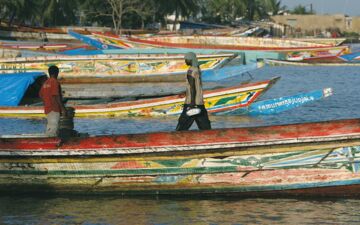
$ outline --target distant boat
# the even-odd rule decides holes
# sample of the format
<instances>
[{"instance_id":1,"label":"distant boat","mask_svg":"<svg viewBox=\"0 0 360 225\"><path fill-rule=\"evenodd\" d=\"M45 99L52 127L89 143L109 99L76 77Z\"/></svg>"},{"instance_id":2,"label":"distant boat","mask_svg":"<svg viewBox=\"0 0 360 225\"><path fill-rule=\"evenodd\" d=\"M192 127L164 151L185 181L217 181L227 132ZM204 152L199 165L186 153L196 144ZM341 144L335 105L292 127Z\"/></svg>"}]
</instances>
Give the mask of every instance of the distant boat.
<instances>
[{"instance_id":1,"label":"distant boat","mask_svg":"<svg viewBox=\"0 0 360 225\"><path fill-rule=\"evenodd\" d=\"M153 133L78 137L63 139L38 135L1 135L0 140L0 194L51 194L66 193L80 195L156 195L197 196L234 195L242 197L251 197L268 196L277 198L281 196L316 197L360 197L360 192L360 119L341 120L257 127L212 129L204 131L160 132Z\"/></svg>"},{"instance_id":2,"label":"distant boat","mask_svg":"<svg viewBox=\"0 0 360 225\"><path fill-rule=\"evenodd\" d=\"M360 62L360 52L353 52L355 53L346 54L339 56L339 58L347 62Z\"/></svg>"},{"instance_id":3,"label":"distant boat","mask_svg":"<svg viewBox=\"0 0 360 225\"><path fill-rule=\"evenodd\" d=\"M294 38L294 40L305 42L318 43L327 45L338 46L342 44L346 41L346 38L316 38L306 37L304 38Z\"/></svg>"},{"instance_id":4,"label":"distant boat","mask_svg":"<svg viewBox=\"0 0 360 225\"><path fill-rule=\"evenodd\" d=\"M33 50L52 51L59 50L69 48L67 47L71 47L67 44L50 43L40 42L24 42L6 41L0 41L0 48L8 49L25 50Z\"/></svg>"},{"instance_id":5,"label":"distant boat","mask_svg":"<svg viewBox=\"0 0 360 225\"><path fill-rule=\"evenodd\" d=\"M286 60L291 61L311 62L315 62L322 63L320 62L333 63L340 62L342 61L338 58L345 54L349 54L350 50L348 46L332 46L334 47L325 48L321 48L305 50L297 51L291 51L287 53L286 54Z\"/></svg>"},{"instance_id":6,"label":"distant boat","mask_svg":"<svg viewBox=\"0 0 360 225\"><path fill-rule=\"evenodd\" d=\"M271 38L249 37L209 36L164 36L166 37L158 36L154 36L152 37L141 38L139 37L129 37L125 39L136 43L145 44L161 47L184 48L216 49L241 50L248 50L271 51L299 51L321 49L333 47L330 45L297 41L289 39Z\"/></svg>"},{"instance_id":7,"label":"distant boat","mask_svg":"<svg viewBox=\"0 0 360 225\"><path fill-rule=\"evenodd\" d=\"M104 43L93 38L77 33L73 31L69 30L68 33L75 38L91 46L96 48L97 49L117 49L121 48L120 46L111 44Z\"/></svg>"},{"instance_id":8,"label":"distant boat","mask_svg":"<svg viewBox=\"0 0 360 225\"><path fill-rule=\"evenodd\" d=\"M338 62L340 63L334 62L336 63L312 62L298 62L294 61L278 60L266 59L264 60L265 64L272 66L331 66L360 66L360 64L354 63Z\"/></svg>"},{"instance_id":9,"label":"distant boat","mask_svg":"<svg viewBox=\"0 0 360 225\"><path fill-rule=\"evenodd\" d=\"M76 117L99 117L144 116L163 116L176 115L181 114L185 97L186 96L178 95L165 97L130 101L125 101L116 103L100 104L78 105L73 105ZM247 107L255 101L258 97L272 86L279 78L272 78L274 79L259 82L225 88L204 91L205 106L209 113L214 113L234 110L243 107ZM0 107L0 117L44 117L43 106L18 106L16 107Z\"/></svg>"}]
</instances>

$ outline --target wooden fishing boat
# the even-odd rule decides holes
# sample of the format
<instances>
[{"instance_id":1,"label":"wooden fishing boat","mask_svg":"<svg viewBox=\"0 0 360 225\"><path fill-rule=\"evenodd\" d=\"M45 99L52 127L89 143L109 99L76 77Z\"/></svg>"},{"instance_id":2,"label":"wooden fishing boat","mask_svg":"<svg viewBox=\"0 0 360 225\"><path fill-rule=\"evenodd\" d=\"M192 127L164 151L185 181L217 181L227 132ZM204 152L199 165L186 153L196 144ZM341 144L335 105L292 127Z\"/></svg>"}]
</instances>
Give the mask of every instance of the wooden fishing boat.
<instances>
[{"instance_id":1,"label":"wooden fishing boat","mask_svg":"<svg viewBox=\"0 0 360 225\"><path fill-rule=\"evenodd\" d=\"M135 37L129 37L125 40L127 40L138 43L145 44L149 44L154 46L163 47L184 48L217 49L244 50L278 51L293 51L308 50L316 48L327 48L332 47L329 45L297 41L286 39L267 38L247 37L209 36L168 36L164 37L160 36L156 36L154 37L141 38Z\"/></svg>"},{"instance_id":2,"label":"wooden fishing boat","mask_svg":"<svg viewBox=\"0 0 360 225\"><path fill-rule=\"evenodd\" d=\"M355 53L346 54L339 56L340 59L346 62L357 63L359 62L360 58L360 52L353 52Z\"/></svg>"},{"instance_id":3,"label":"wooden fishing boat","mask_svg":"<svg viewBox=\"0 0 360 225\"><path fill-rule=\"evenodd\" d=\"M355 63L351 63L343 62L335 63L311 62L312 63L306 62L287 61L285 60L277 60L265 59L264 61L267 65L274 66L360 66L360 64Z\"/></svg>"},{"instance_id":4,"label":"wooden fishing boat","mask_svg":"<svg viewBox=\"0 0 360 225\"><path fill-rule=\"evenodd\" d=\"M68 33L75 38L91 46L96 48L97 49L117 49L122 48L124 48L119 46L121 45L115 45L111 43L106 43L102 42L90 37L76 33L76 32L69 30Z\"/></svg>"},{"instance_id":5,"label":"wooden fishing boat","mask_svg":"<svg viewBox=\"0 0 360 225\"><path fill-rule=\"evenodd\" d=\"M286 60L291 61L298 61L315 63L326 62L333 63L342 61L339 57L342 55L347 54L350 52L350 48L347 46L332 46L334 47L324 48L318 48L306 50L296 51L291 51L286 53Z\"/></svg>"},{"instance_id":6,"label":"wooden fishing boat","mask_svg":"<svg viewBox=\"0 0 360 225\"><path fill-rule=\"evenodd\" d=\"M342 44L346 41L346 38L315 38L307 37L305 38L294 38L293 40L305 42L318 43L327 45L338 46Z\"/></svg>"},{"instance_id":7,"label":"wooden fishing boat","mask_svg":"<svg viewBox=\"0 0 360 225\"><path fill-rule=\"evenodd\" d=\"M165 96L183 93L186 87L184 80L177 82L164 82L166 81L158 82L134 82L130 83L124 82L104 82L104 78L101 82L95 82L98 78L94 78L94 81L86 83L81 82L77 83L63 83L62 86L63 95L65 98L78 99L109 98L122 98L133 97L137 98L142 97L154 97ZM210 70L206 70L202 72L203 89L212 89L220 87L229 87L231 84L226 83L226 79L236 77L240 80L240 75L257 69L263 66L264 62L259 62L255 63L251 63L246 65L238 65L232 66L228 65L221 68Z\"/></svg>"},{"instance_id":8,"label":"wooden fishing boat","mask_svg":"<svg viewBox=\"0 0 360 225\"><path fill-rule=\"evenodd\" d=\"M182 112L183 104L185 99L185 95L175 95L173 96L132 101L125 101L116 103L85 105L72 105L75 109L75 117L100 117L143 116L162 116L177 115ZM254 102L257 98L274 84L279 78L272 78L274 79L259 82L219 89L204 91L205 106L209 113L215 113L234 110L244 107L247 107ZM17 107L0 107L0 117L44 117L43 107L41 106L34 107L28 106L21 106Z\"/></svg>"},{"instance_id":9,"label":"wooden fishing boat","mask_svg":"<svg viewBox=\"0 0 360 225\"><path fill-rule=\"evenodd\" d=\"M97 54L104 54L111 55L115 54L132 55L155 54L171 55L178 54L185 54L190 51L198 55L211 55L215 54L215 55L227 53L228 54L236 54L243 59L243 61L247 64L255 62L259 59L265 59L267 58L272 59L285 60L286 58L284 53L281 53L269 51L250 51L234 50L200 49L191 49L191 50L184 48L130 48L128 49L122 49L100 50L96 50L101 53ZM86 56L87 52L92 53L94 51L84 51L80 53Z\"/></svg>"},{"instance_id":10,"label":"wooden fishing boat","mask_svg":"<svg viewBox=\"0 0 360 225\"><path fill-rule=\"evenodd\" d=\"M39 51L23 50L18 49L14 49L0 48L0 58L7 58L24 57L42 56L46 56L54 55L55 53Z\"/></svg>"},{"instance_id":11,"label":"wooden fishing boat","mask_svg":"<svg viewBox=\"0 0 360 225\"><path fill-rule=\"evenodd\" d=\"M59 44L53 43L55 44L47 43L27 43L9 42L0 42L0 47L2 48L11 49L30 50L55 50L64 49L68 47L68 45L66 44Z\"/></svg>"},{"instance_id":12,"label":"wooden fishing boat","mask_svg":"<svg viewBox=\"0 0 360 225\"><path fill-rule=\"evenodd\" d=\"M269 99L255 102L245 109L243 108L238 109L231 112L226 112L223 114L234 114L239 115L237 114L258 115L271 115L276 114L293 109L312 102L327 98L333 95L333 88L324 88L324 89L288 96L273 99Z\"/></svg>"},{"instance_id":13,"label":"wooden fishing boat","mask_svg":"<svg viewBox=\"0 0 360 225\"><path fill-rule=\"evenodd\" d=\"M11 31L0 29L0 36L8 39L25 40L50 40L55 41L59 40L64 41L72 41L77 40L65 33L54 33L47 31Z\"/></svg>"},{"instance_id":14,"label":"wooden fishing boat","mask_svg":"<svg viewBox=\"0 0 360 225\"><path fill-rule=\"evenodd\" d=\"M135 48L156 48L156 46L150 44L134 42L127 39L122 38L117 35L107 34L106 34L99 32L93 32L92 35L94 38L103 44L113 46L124 49Z\"/></svg>"},{"instance_id":15,"label":"wooden fishing boat","mask_svg":"<svg viewBox=\"0 0 360 225\"><path fill-rule=\"evenodd\" d=\"M360 119L319 122L259 127L218 129L202 131L164 132L153 133L69 138L65 139L53 138L36 135L1 136L0 141L0 193L14 194L29 193L66 193L80 195L98 194L141 195L210 195L269 196L275 197L292 195L301 196L355 197L360 195Z\"/></svg>"},{"instance_id":16,"label":"wooden fishing boat","mask_svg":"<svg viewBox=\"0 0 360 225\"><path fill-rule=\"evenodd\" d=\"M274 39L266 38L244 37L229 37L199 36L171 36L169 37L153 37L144 39L136 38L127 38L126 40L137 43L150 44L154 47L190 48L195 49L213 49L232 50L273 51L285 54L287 60L297 61L302 60L331 61L338 60L338 56L352 52L347 45L341 46L336 46L316 43L304 42L287 39Z\"/></svg>"},{"instance_id":17,"label":"wooden fishing boat","mask_svg":"<svg viewBox=\"0 0 360 225\"><path fill-rule=\"evenodd\" d=\"M0 59L0 72L5 73L28 72L47 72L49 65L57 65L60 70L59 77L62 83L88 83L111 82L150 82L161 81L165 82L178 81L183 81L183 74L185 74L188 68L184 61L184 55L174 55L170 56L164 55L141 55L137 56L131 55L93 55L91 56L50 56L24 57ZM237 56L233 54L218 54L216 55L198 55L200 67L203 71L214 69L224 65Z\"/></svg>"}]
</instances>

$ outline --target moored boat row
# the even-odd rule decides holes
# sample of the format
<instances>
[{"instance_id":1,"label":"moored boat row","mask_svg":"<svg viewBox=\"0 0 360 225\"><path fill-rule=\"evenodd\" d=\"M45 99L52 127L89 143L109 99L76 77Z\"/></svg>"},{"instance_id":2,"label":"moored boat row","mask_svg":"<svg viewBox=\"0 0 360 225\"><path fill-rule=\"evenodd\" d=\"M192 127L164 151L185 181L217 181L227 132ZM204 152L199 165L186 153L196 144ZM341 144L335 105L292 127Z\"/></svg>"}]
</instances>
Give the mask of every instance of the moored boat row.
<instances>
[{"instance_id":1,"label":"moored boat row","mask_svg":"<svg viewBox=\"0 0 360 225\"><path fill-rule=\"evenodd\" d=\"M22 193L39 192L45 193L108 194L235 194L244 196L281 194L304 195L319 195L330 196L358 196L360 188L358 161L360 150L360 127L358 119L294 124L276 126L239 128L224 128L205 131L162 132L139 134L92 136L76 133L71 137L50 137L43 134L15 135L0 135L0 192ZM60 47L52 44L27 46L23 44L2 47L22 49L29 47L40 53L45 47L55 55L24 57L13 57L0 59L0 71L6 74L12 72L46 72L50 65L57 65L60 69L60 76L65 98L71 98L66 105L75 107L75 117L131 117L180 115L184 104L183 86L175 87L180 82L185 81L188 67L184 62L184 53L191 51L197 52L205 88L211 83L211 89L204 91L205 107L210 114L225 114L235 112L256 116L279 113L313 101L328 97L333 93L331 88L323 89L309 93L255 102L258 98L274 85L278 78L241 84L244 80L240 75L258 69L260 64L257 59L266 59L267 63L278 60L299 61L291 63L337 61L340 56L350 52L349 46L336 46L329 42L324 43L275 38L204 36L118 36L95 32L87 36L73 32L68 33L90 46L85 47L78 44L79 49L71 49L71 53L65 51L67 46ZM0 107L0 117L41 118L45 117L43 106L26 106ZM76 104L77 98L87 98L89 102L110 91L117 100L99 104ZM231 78L224 89L219 81ZM119 91L124 86L128 87Z\"/></svg>"}]
</instances>

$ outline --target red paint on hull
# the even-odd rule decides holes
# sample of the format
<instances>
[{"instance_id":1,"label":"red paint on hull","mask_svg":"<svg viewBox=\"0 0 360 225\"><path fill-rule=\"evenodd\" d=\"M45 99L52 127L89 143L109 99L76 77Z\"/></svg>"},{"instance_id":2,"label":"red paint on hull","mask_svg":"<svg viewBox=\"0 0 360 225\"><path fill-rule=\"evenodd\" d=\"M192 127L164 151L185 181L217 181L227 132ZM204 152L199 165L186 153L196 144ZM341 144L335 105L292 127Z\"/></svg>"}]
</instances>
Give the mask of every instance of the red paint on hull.
<instances>
[{"instance_id":1,"label":"red paint on hull","mask_svg":"<svg viewBox=\"0 0 360 225\"><path fill-rule=\"evenodd\" d=\"M180 48L185 48L206 49L212 49L233 50L248 50L269 51L294 51L305 50L326 49L330 47L328 46L305 47L270 47L250 46L246 46L214 45L207 44L175 43L147 40L135 38L128 38L128 40L134 42L142 44L146 44L151 45L163 47Z\"/></svg>"},{"instance_id":2,"label":"red paint on hull","mask_svg":"<svg viewBox=\"0 0 360 225\"><path fill-rule=\"evenodd\" d=\"M57 138L41 138L37 139L31 138L20 138L12 139L0 138L0 151L5 150L31 150L46 151L50 149L58 149L62 151L94 150L98 149L127 148L138 148L187 146L225 144L268 141L277 140L297 139L306 138L315 138L360 135L360 119L351 119L349 120L343 120L323 122L273 126L261 127L218 129L203 131L164 132L151 133L145 134L134 134L77 138L73 138L65 142Z\"/></svg>"}]
</instances>

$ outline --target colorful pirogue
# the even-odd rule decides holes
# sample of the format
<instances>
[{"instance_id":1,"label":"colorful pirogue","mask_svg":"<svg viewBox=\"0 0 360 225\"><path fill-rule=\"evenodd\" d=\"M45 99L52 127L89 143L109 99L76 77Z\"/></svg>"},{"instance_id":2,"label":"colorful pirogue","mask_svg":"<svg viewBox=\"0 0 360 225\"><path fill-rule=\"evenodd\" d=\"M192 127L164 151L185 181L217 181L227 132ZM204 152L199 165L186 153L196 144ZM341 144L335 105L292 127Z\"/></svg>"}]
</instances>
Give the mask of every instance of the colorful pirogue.
<instances>
[{"instance_id":1,"label":"colorful pirogue","mask_svg":"<svg viewBox=\"0 0 360 225\"><path fill-rule=\"evenodd\" d=\"M238 50L260 50L279 51L283 51L303 49L322 48L327 48L332 46L323 44L307 42L297 41L287 39L271 38L244 37L208 36L164 36L166 37L158 36L154 37L141 38L135 37L131 37L127 38L127 40L138 43L146 44L150 44L154 46L161 47L193 48L225 49Z\"/></svg>"},{"instance_id":2,"label":"colorful pirogue","mask_svg":"<svg viewBox=\"0 0 360 225\"><path fill-rule=\"evenodd\" d=\"M139 47L135 45L138 44L149 45L140 47L148 47L148 46L157 47L183 48L198 49L209 49L230 50L237 51L241 50L262 51L271 51L280 53L285 55L286 59L296 61L302 60L317 61L334 61L338 60L338 56L351 52L350 48L346 45L342 46L335 46L331 44L314 43L306 41L302 41L286 39L267 38L245 37L213 36L156 36L148 38L139 38L135 37L123 38L117 38L112 35L99 34L97 33L93 35L102 43L109 44L123 48L131 48L131 46ZM123 45L127 42L127 46Z\"/></svg>"},{"instance_id":3,"label":"colorful pirogue","mask_svg":"<svg viewBox=\"0 0 360 225\"><path fill-rule=\"evenodd\" d=\"M339 62L341 61L339 57L340 56L344 54L346 54L350 52L350 48L347 46L331 46L333 47L323 48L318 48L306 50L307 49L296 51L292 51L286 52L286 59L290 61L296 61L315 62Z\"/></svg>"},{"instance_id":4,"label":"colorful pirogue","mask_svg":"<svg viewBox=\"0 0 360 225\"><path fill-rule=\"evenodd\" d=\"M184 101L184 96L180 95L175 95L173 96L165 97L132 101L106 104L82 105L75 106L75 117L105 117L134 116L161 116L176 115L181 113ZM241 108L247 107L252 103L263 93L273 85L279 78L272 78L274 79L264 81L214 90L204 91L205 106L210 113L215 113L235 110ZM43 107L39 106L35 107L27 106L22 106L18 107L0 107L0 117L44 117Z\"/></svg>"},{"instance_id":5,"label":"colorful pirogue","mask_svg":"<svg viewBox=\"0 0 360 225\"><path fill-rule=\"evenodd\" d=\"M50 65L57 65L60 70L60 79L64 82L71 83L92 82L96 77L96 82L101 82L100 78L111 78L111 82L127 82L150 81L183 81L183 74L187 72L188 67L185 63L182 55L169 56L165 55L142 55L138 56L128 55L95 55L93 56L47 56L0 59L0 72L6 73L27 72L46 72ZM198 55L199 62L201 69L204 71L217 68L237 56L233 54L220 54L216 55Z\"/></svg>"},{"instance_id":6,"label":"colorful pirogue","mask_svg":"<svg viewBox=\"0 0 360 225\"><path fill-rule=\"evenodd\" d=\"M298 62L282 60L277 60L268 59L264 60L265 64L272 66L331 66L329 67L336 66L349 66L351 67L356 66L360 66L360 64L356 63L342 62L332 62L334 63L324 62Z\"/></svg>"},{"instance_id":7,"label":"colorful pirogue","mask_svg":"<svg viewBox=\"0 0 360 225\"><path fill-rule=\"evenodd\" d=\"M109 194L152 194L156 195L169 194L180 195L203 194L213 195L218 194L235 194L243 196L285 195L340 196L360 196L360 119L321 122L262 127L217 129L204 131L165 132L153 133L70 138L64 139L33 136L9 136L0 138L0 192L17 194L33 192L44 193Z\"/></svg>"}]
</instances>

